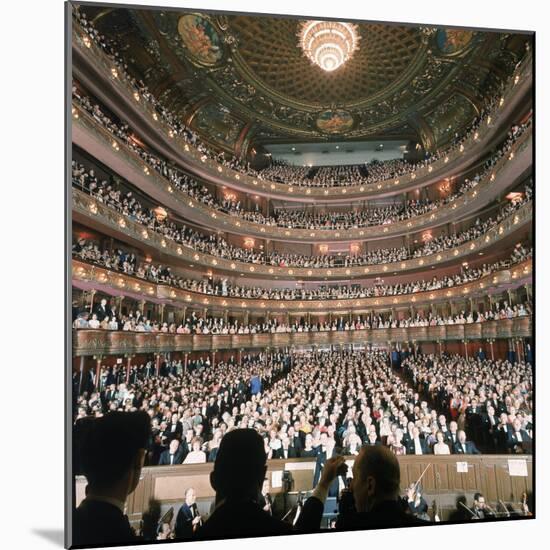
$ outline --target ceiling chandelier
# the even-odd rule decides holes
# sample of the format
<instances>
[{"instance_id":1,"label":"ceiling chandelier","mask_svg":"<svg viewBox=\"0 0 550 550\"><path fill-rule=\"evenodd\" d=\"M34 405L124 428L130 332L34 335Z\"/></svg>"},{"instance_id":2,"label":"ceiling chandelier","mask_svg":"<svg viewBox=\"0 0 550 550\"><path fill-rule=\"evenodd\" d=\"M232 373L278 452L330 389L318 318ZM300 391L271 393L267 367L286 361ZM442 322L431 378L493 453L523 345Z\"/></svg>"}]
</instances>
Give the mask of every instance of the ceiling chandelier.
<instances>
[{"instance_id":1,"label":"ceiling chandelier","mask_svg":"<svg viewBox=\"0 0 550 550\"><path fill-rule=\"evenodd\" d=\"M332 72L346 63L352 56L354 52L358 47L358 42L360 38L356 25L350 23L333 21L307 21L302 23L298 34L299 44L305 55L312 62L325 71Z\"/></svg>"}]
</instances>

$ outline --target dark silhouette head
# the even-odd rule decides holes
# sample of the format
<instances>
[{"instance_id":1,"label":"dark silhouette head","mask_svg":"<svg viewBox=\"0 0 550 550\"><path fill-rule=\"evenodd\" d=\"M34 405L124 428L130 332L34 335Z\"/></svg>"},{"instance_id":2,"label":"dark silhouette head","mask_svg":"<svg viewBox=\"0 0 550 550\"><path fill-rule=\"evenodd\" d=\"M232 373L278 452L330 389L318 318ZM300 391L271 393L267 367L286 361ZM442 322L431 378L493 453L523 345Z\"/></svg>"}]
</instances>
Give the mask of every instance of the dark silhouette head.
<instances>
[{"instance_id":1,"label":"dark silhouette head","mask_svg":"<svg viewBox=\"0 0 550 550\"><path fill-rule=\"evenodd\" d=\"M267 468L267 458L262 437L254 429L233 429L223 437L217 453L213 471L210 476L211 484L216 493L216 499L235 497L256 499L261 490Z\"/></svg>"},{"instance_id":2,"label":"dark silhouette head","mask_svg":"<svg viewBox=\"0 0 550 550\"><path fill-rule=\"evenodd\" d=\"M387 500L395 500L399 497L400 485L400 468L396 456L389 448L382 446L364 446L354 461L352 487L356 510L360 512L370 511L377 503Z\"/></svg>"},{"instance_id":3,"label":"dark silhouette head","mask_svg":"<svg viewBox=\"0 0 550 550\"><path fill-rule=\"evenodd\" d=\"M140 476L150 433L150 418L144 410L136 412L111 412L100 418L87 417L80 419L75 426L75 440L78 450L79 473L85 475L88 481L89 491L109 492L115 486L126 488L126 494L130 494L136 487Z\"/></svg>"}]
</instances>

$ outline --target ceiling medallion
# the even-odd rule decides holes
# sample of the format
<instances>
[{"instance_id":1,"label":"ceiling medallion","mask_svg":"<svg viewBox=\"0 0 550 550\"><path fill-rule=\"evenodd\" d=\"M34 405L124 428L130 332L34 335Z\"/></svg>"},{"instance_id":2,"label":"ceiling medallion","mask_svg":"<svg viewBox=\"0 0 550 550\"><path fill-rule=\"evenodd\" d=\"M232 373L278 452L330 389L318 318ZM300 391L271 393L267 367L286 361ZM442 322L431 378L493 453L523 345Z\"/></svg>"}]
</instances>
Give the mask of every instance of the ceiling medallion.
<instances>
[{"instance_id":1,"label":"ceiling medallion","mask_svg":"<svg viewBox=\"0 0 550 550\"><path fill-rule=\"evenodd\" d=\"M312 63L317 65L326 72L331 72L342 66L352 57L354 52L358 47L358 42L360 38L356 25L350 23L333 21L306 21L301 24L298 35L299 41L299 47L303 50L304 54Z\"/></svg>"}]
</instances>

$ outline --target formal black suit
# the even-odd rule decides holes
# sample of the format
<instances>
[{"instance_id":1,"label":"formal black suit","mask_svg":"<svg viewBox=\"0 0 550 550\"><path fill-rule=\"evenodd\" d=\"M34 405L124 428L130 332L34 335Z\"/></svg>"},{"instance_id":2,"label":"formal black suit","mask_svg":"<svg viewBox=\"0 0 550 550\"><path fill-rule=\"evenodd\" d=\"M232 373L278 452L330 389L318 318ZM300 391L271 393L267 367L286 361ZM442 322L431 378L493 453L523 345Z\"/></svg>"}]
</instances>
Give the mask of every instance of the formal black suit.
<instances>
[{"instance_id":1,"label":"formal black suit","mask_svg":"<svg viewBox=\"0 0 550 550\"><path fill-rule=\"evenodd\" d=\"M197 506L195 504L190 507L186 502L180 508L176 517L175 530L175 537L178 539L191 539L193 536L193 519L199 515Z\"/></svg>"},{"instance_id":2,"label":"formal black suit","mask_svg":"<svg viewBox=\"0 0 550 550\"><path fill-rule=\"evenodd\" d=\"M226 500L219 504L202 527L198 530L196 538L200 540L240 537L250 537L282 535L286 535L296 532L313 532L319 530L323 511L323 503L314 497L310 497L305 503L297 523L294 528L289 524L275 518L263 510L259 503L248 500Z\"/></svg>"},{"instance_id":3,"label":"formal black suit","mask_svg":"<svg viewBox=\"0 0 550 550\"><path fill-rule=\"evenodd\" d=\"M184 459L184 453L180 446L174 455L173 462L171 459L170 450L168 449L162 452L159 461L159 465L171 465L182 464Z\"/></svg>"},{"instance_id":4,"label":"formal black suit","mask_svg":"<svg viewBox=\"0 0 550 550\"><path fill-rule=\"evenodd\" d=\"M495 436L497 449L497 452L504 453L508 452L509 447L508 446L508 442L511 431L512 433L512 428L509 424L503 425L499 424L496 428Z\"/></svg>"},{"instance_id":5,"label":"formal black suit","mask_svg":"<svg viewBox=\"0 0 550 550\"><path fill-rule=\"evenodd\" d=\"M97 316L97 317L100 322L106 317L110 317L111 313L110 309L107 304L104 308L101 304L97 304L94 309L93 311Z\"/></svg>"},{"instance_id":6,"label":"formal black suit","mask_svg":"<svg viewBox=\"0 0 550 550\"><path fill-rule=\"evenodd\" d=\"M141 540L130 526L128 519L117 506L107 502L85 499L73 513L73 531L72 546L88 546L92 545L103 546L118 544L132 545Z\"/></svg>"},{"instance_id":7,"label":"formal black suit","mask_svg":"<svg viewBox=\"0 0 550 550\"><path fill-rule=\"evenodd\" d=\"M457 441L457 442L454 447L454 453L452 454L481 454L474 443L467 440L464 444L465 450L463 447L461 443Z\"/></svg>"},{"instance_id":8,"label":"formal black suit","mask_svg":"<svg viewBox=\"0 0 550 550\"><path fill-rule=\"evenodd\" d=\"M453 433L452 434L449 430L445 435L444 442L447 443L452 453L454 454L454 449L455 445L458 441L457 432Z\"/></svg>"},{"instance_id":9,"label":"formal black suit","mask_svg":"<svg viewBox=\"0 0 550 550\"><path fill-rule=\"evenodd\" d=\"M491 416L487 413L484 413L481 418L481 426L483 442L487 449L493 452L497 450L497 432L498 420L496 415Z\"/></svg>"},{"instance_id":10,"label":"formal black suit","mask_svg":"<svg viewBox=\"0 0 550 550\"><path fill-rule=\"evenodd\" d=\"M513 453L531 453L532 449L532 441L529 435L526 430L521 429L519 432L520 436L519 437L515 431L511 431L508 433L507 446L509 450Z\"/></svg>"},{"instance_id":11,"label":"formal black suit","mask_svg":"<svg viewBox=\"0 0 550 550\"><path fill-rule=\"evenodd\" d=\"M414 439L410 439L407 443L406 448L407 455L414 455L415 453L415 444ZM426 443L424 439L420 438L419 439L420 445L422 452L422 454L429 454L430 452Z\"/></svg>"}]
</instances>

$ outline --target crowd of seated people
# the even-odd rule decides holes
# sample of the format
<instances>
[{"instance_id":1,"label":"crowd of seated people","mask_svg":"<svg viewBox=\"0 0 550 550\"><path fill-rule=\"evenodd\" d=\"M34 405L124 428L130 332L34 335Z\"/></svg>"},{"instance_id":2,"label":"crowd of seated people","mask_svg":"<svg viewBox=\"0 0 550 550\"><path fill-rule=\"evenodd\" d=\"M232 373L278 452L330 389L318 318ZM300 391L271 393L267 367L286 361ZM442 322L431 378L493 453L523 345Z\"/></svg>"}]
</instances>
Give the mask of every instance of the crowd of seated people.
<instances>
[{"instance_id":1,"label":"crowd of seated people","mask_svg":"<svg viewBox=\"0 0 550 550\"><path fill-rule=\"evenodd\" d=\"M230 259L254 263L282 266L313 267L340 267L370 265L401 261L414 257L426 256L458 245L481 236L532 198L532 187L530 183L526 184L521 198L501 208L496 217L482 222L478 219L473 227L463 232L437 238L416 249L401 247L371 250L360 254L353 254L344 256L334 255L310 256L272 252L268 254L254 249L244 249L231 245L220 236L206 235L180 224L159 217L153 209L145 207L131 191L125 191L112 181L100 180L93 169L87 170L78 161L73 161L72 168L73 184L103 203L132 220L175 241L201 251Z\"/></svg>"},{"instance_id":2,"label":"crowd of seated people","mask_svg":"<svg viewBox=\"0 0 550 550\"><path fill-rule=\"evenodd\" d=\"M118 124L110 117L103 112L98 104L94 105L89 97L81 95L77 87L73 85L73 95L92 116L112 133L126 142L127 146L180 190L211 208L238 216L255 223L292 228L325 229L331 230L389 224L405 220L429 212L453 202L478 184L486 173L507 153L517 138L530 123L513 127L504 143L485 162L481 171L470 179L465 179L456 192L441 199L433 201L410 200L406 203L354 212L313 213L301 210L297 211L278 209L273 216L265 216L256 205L255 211L244 210L239 200L226 198L219 200L214 197L207 187L171 165L164 160L148 151L136 140L126 124ZM90 192L99 192L100 185L95 174L88 178L83 166L73 161L73 182L87 190L86 183L95 183ZM113 184L102 181L100 187L113 189Z\"/></svg>"},{"instance_id":3,"label":"crowd of seated people","mask_svg":"<svg viewBox=\"0 0 550 550\"><path fill-rule=\"evenodd\" d=\"M149 464L175 464L214 461L220 442L226 433L235 428L253 428L263 436L267 458L315 457L328 448L339 446L347 456L357 454L364 445L385 445L396 454L478 454L481 449L495 452L495 448L482 438L479 429L482 415L493 414L506 432L507 451L518 452L532 439L532 372L529 364L496 360L406 353L403 369L416 373L415 381L403 379L391 365L387 352L324 352L288 355L282 354L245 356L240 365L232 358L214 365L208 360L182 366L181 361L166 361L157 374L152 362L132 367L127 382L125 368L102 367L97 385L93 379L76 399L75 418L102 414L107 411L142 409L150 415L153 435L148 453ZM525 445L516 448L511 443L517 430ZM418 384L423 374L436 381L420 392L427 384ZM458 394L463 397L458 415L456 401Z\"/></svg>"},{"instance_id":4,"label":"crowd of seated people","mask_svg":"<svg viewBox=\"0 0 550 550\"><path fill-rule=\"evenodd\" d=\"M97 104L93 106L90 97L82 96L75 85L73 93L83 107L99 122L111 132L123 139L132 150L139 155L163 176L167 178L175 187L209 207L227 213L239 216L249 221L266 225L294 228L325 229L331 230L389 224L401 221L429 212L452 202L477 185L482 178L510 148L514 141L522 132L514 126L506 141L483 165L483 170L470 179L466 179L455 192L441 199L433 201L411 200L404 204L396 204L380 208L371 208L366 210L347 212L312 213L302 210L290 210L278 209L273 216L267 216L262 213L257 205L254 211L245 211L237 199L224 198L220 200L214 197L207 187L148 151L134 139L127 125L118 124L105 114ZM114 185L106 181L99 182L95 174L89 175L83 166L73 161L73 182L89 192L99 194L102 189L112 192ZM524 123L522 129L528 126Z\"/></svg>"},{"instance_id":5,"label":"crowd of seated people","mask_svg":"<svg viewBox=\"0 0 550 550\"><path fill-rule=\"evenodd\" d=\"M353 318L341 316L332 320L316 321L306 321L303 317L287 323L281 320L273 319L260 322L246 324L236 319L227 319L216 317L202 317L194 312L179 324L158 321L149 318L139 311L132 311L128 314L121 315L104 299L91 310L87 309L74 312L73 329L95 329L174 334L230 334L291 333L344 331L436 326L470 324L502 319L511 319L532 315L531 303L511 305L506 301L494 304L491 308L484 311L465 311L452 315L442 315L430 312L426 314L418 313L411 317L400 317L385 313L357 315Z\"/></svg>"},{"instance_id":6,"label":"crowd of seated people","mask_svg":"<svg viewBox=\"0 0 550 550\"><path fill-rule=\"evenodd\" d=\"M390 180L413 172L422 166L426 166L448 154L450 149L457 147L476 131L484 118L483 113L474 123L468 133L462 138L455 136L452 147L446 150L442 149L432 153L426 153L425 159L418 161L409 161L405 159L394 159L382 161L375 159L362 165L325 166L321 167L299 166L288 164L283 161L272 161L271 165L260 171L260 178L293 185L325 188L330 187L374 184L384 180ZM502 147L502 153L497 152L495 158L490 161L489 166L495 164L496 160L506 153L514 142L529 125L530 121L521 125L514 124L511 128L508 136Z\"/></svg>"},{"instance_id":7,"label":"crowd of seated people","mask_svg":"<svg viewBox=\"0 0 550 550\"><path fill-rule=\"evenodd\" d=\"M250 167L249 163L235 157L227 159L225 154L213 151L202 142L197 134L182 122L178 116L165 107L153 96L144 82L130 75L127 64L117 50L117 46L96 30L92 22L87 19L85 14L76 8L74 14L76 20L88 35L106 54L116 67L118 77L127 81L134 90L138 97L151 104L157 117L161 117L170 126L170 135L178 135L192 145L205 156L213 159L229 168L251 176L261 178L265 175L263 171L259 173ZM371 184L382 180L391 179L414 171L421 166L426 166L444 157L462 145L478 130L482 122L493 114L498 105L502 90L498 90L481 110L469 129L460 136L456 134L445 147L433 152L426 152L424 160L412 162L401 159L396 159L389 161L375 161L365 165L367 176L355 177L357 170L352 167L331 167L337 171L344 170L344 174L349 173L352 179L336 177L328 169L326 177L321 169L320 184L306 178L307 170L304 175L297 171L298 175L288 174L292 182L298 185L315 186ZM274 176L282 176L275 172Z\"/></svg>"},{"instance_id":8,"label":"crowd of seated people","mask_svg":"<svg viewBox=\"0 0 550 550\"><path fill-rule=\"evenodd\" d=\"M339 285L308 289L288 289L255 287L251 288L241 286L231 287L224 278L215 284L211 280L204 283L185 278L172 272L170 266L156 265L151 262L139 262L135 254L118 248L114 250L108 249L101 250L97 243L81 238L73 245L72 252L75 258L146 280L171 286L186 290L204 291L208 294L247 298L284 299L296 300L335 299L345 299L400 295L449 288L477 280L499 270L508 268L532 257L532 249L519 243L513 250L509 258L489 264L484 264L478 268L471 268L467 265L462 265L460 273L439 278L435 276L431 279L390 285L377 281L370 287L358 285Z\"/></svg>"},{"instance_id":9,"label":"crowd of seated people","mask_svg":"<svg viewBox=\"0 0 550 550\"><path fill-rule=\"evenodd\" d=\"M459 429L468 426L474 443L492 452L503 453L507 452L522 453L531 449L533 404L532 399L532 367L529 362L517 361L512 369L508 361L486 359L485 352L480 349L473 361L459 356L454 356L444 360L428 356L409 357L403 362L403 367L413 386L421 391L436 407L450 418Z\"/></svg>"}]
</instances>

